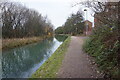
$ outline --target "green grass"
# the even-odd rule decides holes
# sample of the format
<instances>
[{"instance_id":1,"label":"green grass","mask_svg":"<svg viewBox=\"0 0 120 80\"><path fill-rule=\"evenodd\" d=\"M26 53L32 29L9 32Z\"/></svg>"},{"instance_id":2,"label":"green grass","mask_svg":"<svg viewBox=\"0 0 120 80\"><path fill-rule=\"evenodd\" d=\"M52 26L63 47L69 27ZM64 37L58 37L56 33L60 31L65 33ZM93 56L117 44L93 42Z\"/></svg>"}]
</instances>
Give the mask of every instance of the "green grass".
<instances>
[{"instance_id":1,"label":"green grass","mask_svg":"<svg viewBox=\"0 0 120 80\"><path fill-rule=\"evenodd\" d=\"M33 78L56 78L57 77L57 73L62 64L62 60L64 59L65 53L67 50L68 46L70 42L70 39L72 38L68 37L60 46L52 55L38 70L30 77Z\"/></svg>"}]
</instances>

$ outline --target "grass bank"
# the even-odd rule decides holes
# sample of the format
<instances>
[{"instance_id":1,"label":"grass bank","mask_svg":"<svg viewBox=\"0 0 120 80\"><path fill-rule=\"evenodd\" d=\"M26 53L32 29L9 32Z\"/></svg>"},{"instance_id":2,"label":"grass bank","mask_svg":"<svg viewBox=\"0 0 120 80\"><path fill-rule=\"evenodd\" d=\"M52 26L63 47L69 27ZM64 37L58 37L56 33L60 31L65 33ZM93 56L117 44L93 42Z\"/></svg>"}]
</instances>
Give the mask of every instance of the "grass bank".
<instances>
[{"instance_id":1,"label":"grass bank","mask_svg":"<svg viewBox=\"0 0 120 80\"><path fill-rule=\"evenodd\" d=\"M24 38L20 38L6 39L2 39L2 47L0 47L0 51L1 49L4 50L9 49L17 47L22 46L33 43L41 41L46 38L50 37L52 36L44 36L42 37L34 37Z\"/></svg>"},{"instance_id":2,"label":"grass bank","mask_svg":"<svg viewBox=\"0 0 120 80\"><path fill-rule=\"evenodd\" d=\"M70 41L70 37L68 37L60 46L52 55L38 70L30 77L33 78L56 78L57 77L57 73L62 63L63 58L64 60L65 52L66 52Z\"/></svg>"}]
</instances>

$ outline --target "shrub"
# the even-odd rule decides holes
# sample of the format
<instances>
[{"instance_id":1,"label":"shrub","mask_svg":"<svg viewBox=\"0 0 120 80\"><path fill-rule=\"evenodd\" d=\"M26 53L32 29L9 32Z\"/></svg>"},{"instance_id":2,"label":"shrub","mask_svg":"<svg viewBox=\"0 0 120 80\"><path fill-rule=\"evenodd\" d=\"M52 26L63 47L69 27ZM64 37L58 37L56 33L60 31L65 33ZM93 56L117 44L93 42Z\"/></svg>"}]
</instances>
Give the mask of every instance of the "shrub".
<instances>
[{"instance_id":1,"label":"shrub","mask_svg":"<svg viewBox=\"0 0 120 80\"><path fill-rule=\"evenodd\" d=\"M117 30L116 27L112 27L112 28L105 26L101 27L95 28L92 34L86 41L83 47L84 50L89 54L94 57L95 57L97 65L98 64L100 68L100 69L104 71L105 73L106 74L107 74L112 77L118 78L120 74L119 63L118 59L120 58L119 55L118 50L120 46L120 44L118 40L118 37L119 35Z\"/></svg>"}]
</instances>

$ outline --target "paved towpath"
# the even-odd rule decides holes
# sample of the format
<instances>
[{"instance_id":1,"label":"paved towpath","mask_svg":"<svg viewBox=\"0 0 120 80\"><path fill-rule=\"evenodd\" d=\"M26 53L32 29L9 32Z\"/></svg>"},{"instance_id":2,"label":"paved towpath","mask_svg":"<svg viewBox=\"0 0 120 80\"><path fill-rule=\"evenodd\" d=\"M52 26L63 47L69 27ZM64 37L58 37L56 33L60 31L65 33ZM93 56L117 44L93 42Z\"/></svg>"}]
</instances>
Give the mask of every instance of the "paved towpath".
<instances>
[{"instance_id":1,"label":"paved towpath","mask_svg":"<svg viewBox=\"0 0 120 80\"><path fill-rule=\"evenodd\" d=\"M82 47L84 40L86 37L81 37L73 36L71 37L71 41L70 43L64 59L62 63L62 65L58 72L58 78L94 78L98 77L96 78L101 78L102 76L100 72L98 70L96 66L90 63L91 61L89 60L93 59L85 53L83 52Z\"/></svg>"}]
</instances>

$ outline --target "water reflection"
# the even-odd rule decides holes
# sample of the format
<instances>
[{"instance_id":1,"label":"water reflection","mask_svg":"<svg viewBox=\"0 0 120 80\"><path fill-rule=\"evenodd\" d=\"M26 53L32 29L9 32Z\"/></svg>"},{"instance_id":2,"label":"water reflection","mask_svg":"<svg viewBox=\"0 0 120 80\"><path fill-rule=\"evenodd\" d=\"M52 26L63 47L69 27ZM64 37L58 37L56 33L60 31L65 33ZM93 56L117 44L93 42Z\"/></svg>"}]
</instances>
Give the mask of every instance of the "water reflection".
<instances>
[{"instance_id":1,"label":"water reflection","mask_svg":"<svg viewBox=\"0 0 120 80\"><path fill-rule=\"evenodd\" d=\"M64 40L61 40L59 41L54 38L50 38L50 39L45 40L42 42L28 45L23 47L17 48L7 51L3 52L3 58L2 63L3 75L2 75L5 79L6 77L9 78L26 78L30 76L31 76L31 74L35 72L48 58L59 46Z\"/></svg>"},{"instance_id":2,"label":"water reflection","mask_svg":"<svg viewBox=\"0 0 120 80\"><path fill-rule=\"evenodd\" d=\"M68 36L64 35L65 36L61 35L55 35L55 37L59 42L63 42Z\"/></svg>"}]
</instances>

